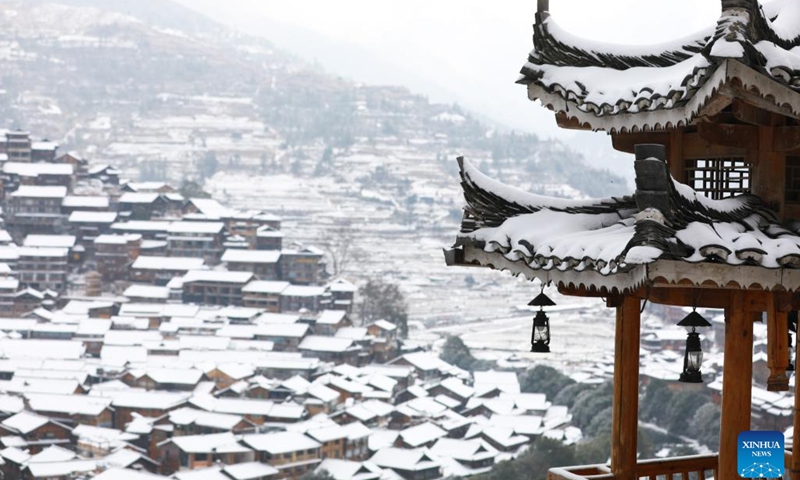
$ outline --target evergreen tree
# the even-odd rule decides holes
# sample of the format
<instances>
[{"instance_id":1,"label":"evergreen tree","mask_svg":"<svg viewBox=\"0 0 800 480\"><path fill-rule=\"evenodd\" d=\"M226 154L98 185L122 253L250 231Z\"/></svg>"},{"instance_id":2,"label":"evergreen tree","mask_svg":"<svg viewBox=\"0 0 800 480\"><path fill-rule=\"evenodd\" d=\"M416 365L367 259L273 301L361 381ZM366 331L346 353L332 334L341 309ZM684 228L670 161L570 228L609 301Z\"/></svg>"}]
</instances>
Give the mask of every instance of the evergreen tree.
<instances>
[{"instance_id":1,"label":"evergreen tree","mask_svg":"<svg viewBox=\"0 0 800 480\"><path fill-rule=\"evenodd\" d=\"M408 322L407 303L405 297L396 284L386 283L379 279L372 279L359 289L360 305L360 317L364 324L384 319L397 325L400 338L406 338L408 334Z\"/></svg>"},{"instance_id":2,"label":"evergreen tree","mask_svg":"<svg viewBox=\"0 0 800 480\"><path fill-rule=\"evenodd\" d=\"M553 399L564 388L576 382L552 367L543 365L538 365L531 370L526 371L520 382L521 391L525 393L545 393L548 399Z\"/></svg>"}]
</instances>

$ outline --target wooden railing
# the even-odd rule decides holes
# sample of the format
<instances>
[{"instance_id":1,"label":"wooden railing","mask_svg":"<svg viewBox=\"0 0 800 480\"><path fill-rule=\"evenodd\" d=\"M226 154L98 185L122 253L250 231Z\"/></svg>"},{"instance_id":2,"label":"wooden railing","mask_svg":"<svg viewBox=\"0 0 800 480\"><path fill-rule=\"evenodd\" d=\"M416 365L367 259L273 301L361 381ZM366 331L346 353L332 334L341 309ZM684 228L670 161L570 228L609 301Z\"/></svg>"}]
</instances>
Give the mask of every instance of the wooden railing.
<instances>
[{"instance_id":1,"label":"wooden railing","mask_svg":"<svg viewBox=\"0 0 800 480\"><path fill-rule=\"evenodd\" d=\"M565 467L549 469L547 480L613 480L614 476L611 472L609 467L605 465L588 465L586 466Z\"/></svg>"},{"instance_id":2,"label":"wooden railing","mask_svg":"<svg viewBox=\"0 0 800 480\"><path fill-rule=\"evenodd\" d=\"M646 460L638 462L636 470L637 477L641 480L695 480L718 479L717 466L718 462L717 455L703 455ZM551 469L548 473L548 480L613 480L614 476L607 465L590 465L588 466L565 467Z\"/></svg>"},{"instance_id":3,"label":"wooden railing","mask_svg":"<svg viewBox=\"0 0 800 480\"><path fill-rule=\"evenodd\" d=\"M636 472L639 479L658 480L695 480L718 479L718 458L716 454L710 455L678 457L668 459L648 460L638 462Z\"/></svg>"}]
</instances>

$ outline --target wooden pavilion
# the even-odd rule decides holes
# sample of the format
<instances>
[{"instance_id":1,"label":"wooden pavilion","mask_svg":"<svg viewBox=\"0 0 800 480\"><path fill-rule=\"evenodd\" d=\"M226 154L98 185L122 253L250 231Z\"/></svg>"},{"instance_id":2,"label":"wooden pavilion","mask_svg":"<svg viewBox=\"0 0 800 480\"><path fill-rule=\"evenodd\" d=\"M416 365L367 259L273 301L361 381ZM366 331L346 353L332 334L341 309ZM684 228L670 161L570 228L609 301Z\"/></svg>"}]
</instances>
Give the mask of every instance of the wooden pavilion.
<instances>
[{"instance_id":1,"label":"wooden pavilion","mask_svg":"<svg viewBox=\"0 0 800 480\"><path fill-rule=\"evenodd\" d=\"M556 285L563 295L603 297L616 311L616 334L611 467L603 465L551 469L551 479L597 478L627 480L638 478L699 478L736 479L737 434L750 429L753 337L753 322L767 318L769 390L789 390L789 313L800 309L800 221L800 163L800 0L776 0L762 5L756 0L721 0L722 10L717 24L691 38L649 47L600 44L567 33L549 16L547 0L539 0L534 29L534 48L522 70L519 82L527 86L528 96L554 111L559 127L603 131L610 134L615 149L635 154L636 192L630 196L600 200L563 200L525 193L488 178L463 159L459 159L466 205L461 229L454 247L444 253L449 265L491 267ZM667 305L718 308L725 310L725 331L720 450L718 455L637 461L637 418L639 395L640 307L643 300ZM787 445L786 465L792 479L800 478L800 434L794 434L794 445ZM800 432L800 382L796 382L794 432Z\"/></svg>"}]
</instances>

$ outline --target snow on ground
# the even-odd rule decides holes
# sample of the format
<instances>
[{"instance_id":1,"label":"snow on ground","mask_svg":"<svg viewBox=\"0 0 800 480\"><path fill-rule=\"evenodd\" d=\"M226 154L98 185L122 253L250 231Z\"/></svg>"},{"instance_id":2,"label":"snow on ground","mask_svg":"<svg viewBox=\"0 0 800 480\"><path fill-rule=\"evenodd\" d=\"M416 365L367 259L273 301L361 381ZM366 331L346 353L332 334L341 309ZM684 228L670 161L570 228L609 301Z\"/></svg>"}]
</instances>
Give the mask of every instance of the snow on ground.
<instances>
[{"instance_id":1,"label":"snow on ground","mask_svg":"<svg viewBox=\"0 0 800 480\"><path fill-rule=\"evenodd\" d=\"M283 218L282 229L289 240L315 244L323 242L337 226L349 223L356 233L353 240L364 253L364 260L346 274L358 283L374 277L401 284L409 303L412 324L424 327L411 330L411 340L434 345L448 335L458 335L471 347L477 357L496 360L515 356L523 362L554 362L596 360L608 352L613 352L614 312L597 300L562 297L552 288L547 291L559 305L550 312L553 335L552 354L546 358L529 353L533 311L521 311L517 307L526 305L539 291L539 285L498 272L480 268L445 266L442 250L451 244L458 229L458 221L447 214L449 210L460 205L460 192L455 180L434 175L430 163L404 161L396 150L388 156L360 154L348 156L346 169L340 169L349 181L337 181L334 177L302 178L290 175L257 176L223 171L207 181L205 187L213 196L231 207L264 209ZM412 179L411 191L428 192L432 197L429 203L418 204L410 221L399 217L398 206L405 200L393 197L390 187L377 187L380 198L362 193L354 180L369 172L380 164L397 177Z\"/></svg>"}]
</instances>

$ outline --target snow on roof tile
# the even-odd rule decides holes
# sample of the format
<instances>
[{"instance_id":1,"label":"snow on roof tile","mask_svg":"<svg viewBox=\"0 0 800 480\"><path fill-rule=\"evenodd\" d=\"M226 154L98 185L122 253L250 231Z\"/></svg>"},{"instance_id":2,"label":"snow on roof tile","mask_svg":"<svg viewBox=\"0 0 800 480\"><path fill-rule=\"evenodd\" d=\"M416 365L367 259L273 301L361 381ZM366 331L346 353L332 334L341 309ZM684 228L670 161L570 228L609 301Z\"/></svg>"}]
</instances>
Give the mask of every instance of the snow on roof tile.
<instances>
[{"instance_id":1,"label":"snow on roof tile","mask_svg":"<svg viewBox=\"0 0 800 480\"><path fill-rule=\"evenodd\" d=\"M162 410L167 410L184 404L190 397L190 393L176 392L162 392L154 391L146 392L136 391L132 392L123 390L108 393L109 397L112 398L112 406L117 407Z\"/></svg>"},{"instance_id":2,"label":"snow on roof tile","mask_svg":"<svg viewBox=\"0 0 800 480\"><path fill-rule=\"evenodd\" d=\"M374 325L383 330L388 331L395 331L397 328L396 324L393 323L386 320L381 319L376 321L369 325Z\"/></svg>"},{"instance_id":3,"label":"snow on roof tile","mask_svg":"<svg viewBox=\"0 0 800 480\"><path fill-rule=\"evenodd\" d=\"M8 447L0 451L0 457L10 461L17 464L22 465L26 463L30 457L29 453L18 448L14 447Z\"/></svg>"},{"instance_id":4,"label":"snow on roof tile","mask_svg":"<svg viewBox=\"0 0 800 480\"><path fill-rule=\"evenodd\" d=\"M173 234L190 233L213 234L220 233L224 228L225 224L221 222L211 222L180 221L176 222L172 222L168 228L168 233Z\"/></svg>"},{"instance_id":5,"label":"snow on roof tile","mask_svg":"<svg viewBox=\"0 0 800 480\"><path fill-rule=\"evenodd\" d=\"M196 425L199 427L207 427L219 429L230 430L243 421L243 416L220 413L208 412L187 407L183 407L169 412L169 418L171 422L177 425Z\"/></svg>"},{"instance_id":6,"label":"snow on roof tile","mask_svg":"<svg viewBox=\"0 0 800 480\"><path fill-rule=\"evenodd\" d=\"M48 423L50 420L49 418L26 411L22 411L0 422L0 425L13 431L25 435Z\"/></svg>"},{"instance_id":7,"label":"snow on roof tile","mask_svg":"<svg viewBox=\"0 0 800 480\"><path fill-rule=\"evenodd\" d=\"M541 416L531 415L514 415L492 414L490 419L486 425L501 427L505 427L513 429L514 433L518 435L526 435L530 436L537 435L542 433L543 420Z\"/></svg>"},{"instance_id":8,"label":"snow on roof tile","mask_svg":"<svg viewBox=\"0 0 800 480\"><path fill-rule=\"evenodd\" d=\"M290 282L280 281L265 281L257 280L249 283L242 289L243 293L252 293L273 294L277 295L280 294L290 286Z\"/></svg>"},{"instance_id":9,"label":"snow on roof tile","mask_svg":"<svg viewBox=\"0 0 800 480\"><path fill-rule=\"evenodd\" d=\"M800 43L795 24L800 16L793 2L771 2L768 9L753 8L744 13L732 7L724 8L715 29L710 28L685 39L679 39L664 45L642 46L610 45L578 38L561 29L546 11L537 12L534 30L534 48L522 70L519 82L529 85L529 99L538 99L562 113L578 117L581 123L588 123L594 128L613 130L649 127L685 124L697 114L698 109L718 86L711 78L730 59L734 59L766 76L791 88L798 88L797 66L800 62L793 53ZM649 119L638 120L635 115L641 112L649 114ZM652 116L653 111L666 112L673 111L671 115Z\"/></svg>"},{"instance_id":10,"label":"snow on roof tile","mask_svg":"<svg viewBox=\"0 0 800 480\"><path fill-rule=\"evenodd\" d=\"M31 409L38 412L67 414L72 415L76 415L99 416L111 404L111 399L100 397L82 395L64 394L52 394L30 393L25 395Z\"/></svg>"},{"instance_id":11,"label":"snow on roof tile","mask_svg":"<svg viewBox=\"0 0 800 480\"><path fill-rule=\"evenodd\" d=\"M69 176L73 175L74 170L72 164L54 163L38 163L16 162L5 162L3 165L3 172L7 174L16 175L27 177L37 177L41 175L46 175Z\"/></svg>"},{"instance_id":12,"label":"snow on roof tile","mask_svg":"<svg viewBox=\"0 0 800 480\"><path fill-rule=\"evenodd\" d=\"M330 475L336 480L376 480L382 477L383 471L378 467L370 462L359 462L347 460L329 458L322 461L316 470L317 472L324 471Z\"/></svg>"},{"instance_id":13,"label":"snow on roof tile","mask_svg":"<svg viewBox=\"0 0 800 480\"><path fill-rule=\"evenodd\" d=\"M268 323L258 325L256 335L264 337L284 337L303 338L309 330L309 326L307 324L295 323Z\"/></svg>"},{"instance_id":14,"label":"snow on roof tile","mask_svg":"<svg viewBox=\"0 0 800 480\"><path fill-rule=\"evenodd\" d=\"M154 202L159 198L160 194L156 193L142 193L126 192L119 198L118 202L121 204L150 204Z\"/></svg>"},{"instance_id":15,"label":"snow on roof tile","mask_svg":"<svg viewBox=\"0 0 800 480\"><path fill-rule=\"evenodd\" d=\"M202 258L186 257L170 257L148 256L139 256L134 262L131 268L135 269L152 270L162 270L187 271L204 268L204 261Z\"/></svg>"},{"instance_id":16,"label":"snow on roof tile","mask_svg":"<svg viewBox=\"0 0 800 480\"><path fill-rule=\"evenodd\" d=\"M234 212L217 201L213 199L191 198L188 202L193 205L203 214L210 218L223 218L232 215Z\"/></svg>"},{"instance_id":17,"label":"snow on roof tile","mask_svg":"<svg viewBox=\"0 0 800 480\"><path fill-rule=\"evenodd\" d=\"M227 465L222 468L224 472L234 480L252 480L275 475L279 473L277 469L268 464L257 462L246 462L233 465Z\"/></svg>"},{"instance_id":18,"label":"snow on roof tile","mask_svg":"<svg viewBox=\"0 0 800 480\"><path fill-rule=\"evenodd\" d=\"M243 436L243 442L257 451L261 451L269 453L273 455L318 448L321 446L318 442L302 434L294 432L280 432L276 433L247 435Z\"/></svg>"},{"instance_id":19,"label":"snow on roof tile","mask_svg":"<svg viewBox=\"0 0 800 480\"><path fill-rule=\"evenodd\" d=\"M144 221L138 220L136 221L119 222L112 224L111 229L120 231L147 232L167 232L172 222L160 221Z\"/></svg>"},{"instance_id":20,"label":"snow on roof tile","mask_svg":"<svg viewBox=\"0 0 800 480\"><path fill-rule=\"evenodd\" d=\"M347 312L343 310L323 310L316 319L315 323L323 325L335 325L343 321L347 315Z\"/></svg>"},{"instance_id":21,"label":"snow on roof tile","mask_svg":"<svg viewBox=\"0 0 800 480\"><path fill-rule=\"evenodd\" d=\"M142 238L140 234L104 234L100 235L94 239L94 244L109 244L124 245L130 242L140 240Z\"/></svg>"},{"instance_id":22,"label":"snow on roof tile","mask_svg":"<svg viewBox=\"0 0 800 480\"><path fill-rule=\"evenodd\" d=\"M404 443L413 448L423 446L435 440L446 436L447 432L432 423L427 422L404 429L400 432L400 437Z\"/></svg>"},{"instance_id":23,"label":"snow on roof tile","mask_svg":"<svg viewBox=\"0 0 800 480\"><path fill-rule=\"evenodd\" d=\"M73 208L94 208L109 209L109 197L103 196L90 196L68 195L62 201L62 207Z\"/></svg>"},{"instance_id":24,"label":"snow on roof tile","mask_svg":"<svg viewBox=\"0 0 800 480\"><path fill-rule=\"evenodd\" d=\"M310 297L321 296L325 294L326 289L322 286L300 285L290 285L281 292L281 296L294 297Z\"/></svg>"},{"instance_id":25,"label":"snow on roof tile","mask_svg":"<svg viewBox=\"0 0 800 480\"><path fill-rule=\"evenodd\" d=\"M474 462L496 457L499 452L485 441L477 439L467 440L448 438L440 438L430 449L431 453L439 457L448 457L463 461L467 461Z\"/></svg>"},{"instance_id":26,"label":"snow on roof tile","mask_svg":"<svg viewBox=\"0 0 800 480\"><path fill-rule=\"evenodd\" d=\"M336 391L321 384L313 383L309 385L307 390L307 394L312 397L316 398L324 402L335 402L339 397L339 393Z\"/></svg>"},{"instance_id":27,"label":"snow on roof tile","mask_svg":"<svg viewBox=\"0 0 800 480\"><path fill-rule=\"evenodd\" d=\"M438 467L439 463L429 454L427 449L406 449L390 447L379 449L370 459L371 462L382 468L389 468L406 471L418 471Z\"/></svg>"},{"instance_id":28,"label":"snow on roof tile","mask_svg":"<svg viewBox=\"0 0 800 480\"><path fill-rule=\"evenodd\" d=\"M71 461L77 457L76 453L70 450L54 445L45 448L38 453L32 456L28 461L29 464L38 463L61 462Z\"/></svg>"},{"instance_id":29,"label":"snow on roof tile","mask_svg":"<svg viewBox=\"0 0 800 480\"><path fill-rule=\"evenodd\" d=\"M98 467L98 463L93 460L70 460L72 461L58 462L36 463L28 464L28 469L34 478L52 478L63 477L74 474L94 472Z\"/></svg>"},{"instance_id":30,"label":"snow on roof tile","mask_svg":"<svg viewBox=\"0 0 800 480\"><path fill-rule=\"evenodd\" d=\"M123 296L128 297L155 299L161 299L165 300L169 298L169 289L170 288L150 285L141 285L135 284L130 286L124 291Z\"/></svg>"},{"instance_id":31,"label":"snow on roof tile","mask_svg":"<svg viewBox=\"0 0 800 480\"><path fill-rule=\"evenodd\" d=\"M90 425L79 424L72 429L72 434L80 440L91 442L99 442L116 444L120 444L138 439L138 435L111 428L101 427Z\"/></svg>"},{"instance_id":32,"label":"snow on roof tile","mask_svg":"<svg viewBox=\"0 0 800 480\"><path fill-rule=\"evenodd\" d=\"M305 337L297 348L302 351L304 350L318 352L344 352L350 349L353 345L353 340L347 338L343 338L324 336L310 335Z\"/></svg>"},{"instance_id":33,"label":"snow on roof tile","mask_svg":"<svg viewBox=\"0 0 800 480\"><path fill-rule=\"evenodd\" d=\"M222 413L236 415L260 415L265 416L269 415L275 404L270 401L246 399L224 398L216 398L209 395L195 395L190 400L191 404L203 410L216 413Z\"/></svg>"},{"instance_id":34,"label":"snow on roof tile","mask_svg":"<svg viewBox=\"0 0 800 480\"><path fill-rule=\"evenodd\" d=\"M77 359L82 358L86 348L82 341L62 340L45 340L31 339L21 340L4 338L6 339L0 339L0 351L7 358L63 359Z\"/></svg>"},{"instance_id":35,"label":"snow on roof tile","mask_svg":"<svg viewBox=\"0 0 800 480\"><path fill-rule=\"evenodd\" d=\"M224 271L214 270L191 270L184 275L183 280L184 284L195 282L226 283L245 284L254 278L254 274L250 272Z\"/></svg>"},{"instance_id":36,"label":"snow on roof tile","mask_svg":"<svg viewBox=\"0 0 800 480\"><path fill-rule=\"evenodd\" d=\"M46 235L28 234L23 241L23 246L28 247L44 247L67 248L71 248L75 246L76 241L76 237L71 235Z\"/></svg>"},{"instance_id":37,"label":"snow on roof tile","mask_svg":"<svg viewBox=\"0 0 800 480\"><path fill-rule=\"evenodd\" d=\"M280 258L280 252L268 250L256 250L234 249L226 249L221 258L221 262L238 263L271 264L276 264Z\"/></svg>"},{"instance_id":38,"label":"snow on roof tile","mask_svg":"<svg viewBox=\"0 0 800 480\"><path fill-rule=\"evenodd\" d=\"M117 212L106 212L84 211L73 211L68 218L68 221L74 223L94 223L111 224L117 220Z\"/></svg>"},{"instance_id":39,"label":"snow on roof tile","mask_svg":"<svg viewBox=\"0 0 800 480\"><path fill-rule=\"evenodd\" d=\"M145 371L145 375L157 383L162 384L196 385L202 378L204 374L201 370L195 369L163 368L149 368Z\"/></svg>"},{"instance_id":40,"label":"snow on roof tile","mask_svg":"<svg viewBox=\"0 0 800 480\"><path fill-rule=\"evenodd\" d=\"M171 441L183 451L187 453L215 453L219 454L226 453L242 453L251 452L250 448L240 444L236 436L230 432L213 434L177 436L171 438Z\"/></svg>"},{"instance_id":41,"label":"snow on roof tile","mask_svg":"<svg viewBox=\"0 0 800 480\"><path fill-rule=\"evenodd\" d=\"M441 386L451 391L460 397L465 398L465 399L471 397L474 393L474 389L471 387L466 385L460 380L453 377L449 377L440 383Z\"/></svg>"}]
</instances>

